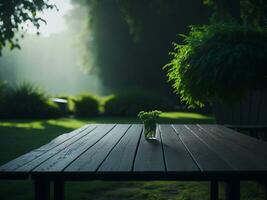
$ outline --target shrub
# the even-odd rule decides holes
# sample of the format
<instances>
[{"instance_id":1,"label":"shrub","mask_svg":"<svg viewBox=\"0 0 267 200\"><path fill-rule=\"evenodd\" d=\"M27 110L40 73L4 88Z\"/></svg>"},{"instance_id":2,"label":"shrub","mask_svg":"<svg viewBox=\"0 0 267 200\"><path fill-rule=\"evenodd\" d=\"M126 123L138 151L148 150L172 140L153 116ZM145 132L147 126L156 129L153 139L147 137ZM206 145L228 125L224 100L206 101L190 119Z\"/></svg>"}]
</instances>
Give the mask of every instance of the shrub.
<instances>
[{"instance_id":1,"label":"shrub","mask_svg":"<svg viewBox=\"0 0 267 200\"><path fill-rule=\"evenodd\" d=\"M60 95L55 97L58 98L64 99L68 101L67 106L67 113L73 115L75 114L75 100L77 100L77 97L73 95Z\"/></svg>"},{"instance_id":2,"label":"shrub","mask_svg":"<svg viewBox=\"0 0 267 200\"><path fill-rule=\"evenodd\" d=\"M74 98L74 111L76 115L82 117L97 116L99 113L99 102L97 97L91 94L85 94L87 93L79 95L75 100Z\"/></svg>"},{"instance_id":3,"label":"shrub","mask_svg":"<svg viewBox=\"0 0 267 200\"><path fill-rule=\"evenodd\" d=\"M173 87L175 92L180 95L182 100L186 102L189 106L202 106L207 102L211 102L215 99L219 99L225 103L232 103L241 101L249 90L262 90L267 88L267 70L266 66L267 60L267 31L259 28L242 25L232 22L200 26L192 26L189 35L184 36L184 44L175 44L175 51L172 53L173 57L172 61L167 65L169 80L173 82Z\"/></svg>"},{"instance_id":4,"label":"shrub","mask_svg":"<svg viewBox=\"0 0 267 200\"><path fill-rule=\"evenodd\" d=\"M56 104L57 104L62 114L66 115L73 114L72 109L71 111L71 107L73 104L71 96L63 95L59 95L61 96L53 96L53 97L49 99Z\"/></svg>"},{"instance_id":5,"label":"shrub","mask_svg":"<svg viewBox=\"0 0 267 200\"><path fill-rule=\"evenodd\" d=\"M45 95L43 91L36 87L32 84L28 83L22 83L13 88L7 88L4 93L0 107L1 107L1 111L0 116L7 118L38 118L57 117L61 115L60 111L57 105L52 102L49 102L48 98Z\"/></svg>"},{"instance_id":6,"label":"shrub","mask_svg":"<svg viewBox=\"0 0 267 200\"><path fill-rule=\"evenodd\" d=\"M0 113L3 113L4 106L3 105L5 96L6 96L7 85L6 82L0 82Z\"/></svg>"},{"instance_id":7,"label":"shrub","mask_svg":"<svg viewBox=\"0 0 267 200\"><path fill-rule=\"evenodd\" d=\"M105 114L105 115L114 116L135 116L142 110L153 110L158 109L166 111L171 110L173 110L173 105L165 98L160 95L147 91L137 90L128 90L130 91L118 93L114 95L109 99L106 101L104 110Z\"/></svg>"},{"instance_id":8,"label":"shrub","mask_svg":"<svg viewBox=\"0 0 267 200\"><path fill-rule=\"evenodd\" d=\"M47 100L44 105L44 112L42 116L42 117L47 118L59 117L64 116L65 112L59 107L59 105L49 100Z\"/></svg>"}]
</instances>

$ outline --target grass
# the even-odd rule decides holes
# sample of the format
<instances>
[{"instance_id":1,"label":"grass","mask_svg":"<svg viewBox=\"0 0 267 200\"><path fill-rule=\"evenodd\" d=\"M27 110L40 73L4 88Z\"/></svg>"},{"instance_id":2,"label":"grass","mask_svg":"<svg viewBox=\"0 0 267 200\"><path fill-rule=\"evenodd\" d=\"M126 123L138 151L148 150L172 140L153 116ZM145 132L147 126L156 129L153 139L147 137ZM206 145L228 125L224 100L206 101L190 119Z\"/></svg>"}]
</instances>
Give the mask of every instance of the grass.
<instances>
[{"instance_id":1,"label":"grass","mask_svg":"<svg viewBox=\"0 0 267 200\"><path fill-rule=\"evenodd\" d=\"M145 199L152 200L161 200L165 199L174 200L209 200L209 184L206 182L181 182L167 181L131 182L112 182L94 181L92 182L67 182L65 191L67 200L88 200L92 199L97 200L124 200L122 199L137 200ZM119 118L97 117L99 118L81 119L67 118L63 119L37 120L8 120L0 121L0 165L18 156L42 145L48 142L57 136L63 133L69 132L87 123L141 123L137 118ZM33 183L29 181L0 181L0 200L29 200L34 199ZM163 113L160 119L160 123L214 123L214 119L209 116L193 113ZM244 182L241 189L243 200L263 200L263 189L258 183ZM223 199L223 192L220 192L220 199Z\"/></svg>"}]
</instances>

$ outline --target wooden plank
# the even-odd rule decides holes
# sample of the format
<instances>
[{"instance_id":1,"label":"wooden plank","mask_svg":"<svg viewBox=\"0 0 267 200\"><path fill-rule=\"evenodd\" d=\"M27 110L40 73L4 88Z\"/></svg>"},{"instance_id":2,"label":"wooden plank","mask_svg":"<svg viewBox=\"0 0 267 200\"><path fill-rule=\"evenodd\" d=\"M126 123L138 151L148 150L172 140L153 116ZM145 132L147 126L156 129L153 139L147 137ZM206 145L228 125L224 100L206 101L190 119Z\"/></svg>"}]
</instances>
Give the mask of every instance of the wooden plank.
<instances>
[{"instance_id":1,"label":"wooden plank","mask_svg":"<svg viewBox=\"0 0 267 200\"><path fill-rule=\"evenodd\" d=\"M59 172L63 170L66 167L74 160L78 157L84 152L92 146L94 145L103 137L117 125L108 124L106 125L98 125L96 129L95 129L89 134L82 138L76 142L70 145L66 148L47 160L39 166L32 171L34 172Z\"/></svg>"},{"instance_id":2,"label":"wooden plank","mask_svg":"<svg viewBox=\"0 0 267 200\"><path fill-rule=\"evenodd\" d=\"M65 149L69 146L73 144L89 134L98 126L90 126L92 127L88 128L84 131L80 132L80 133L75 135L70 139L63 143L48 151L43 154L37 158L33 160L25 165L22 166L15 170L15 171L24 172L28 172L32 170L47 160L52 157L56 154Z\"/></svg>"},{"instance_id":3,"label":"wooden plank","mask_svg":"<svg viewBox=\"0 0 267 200\"><path fill-rule=\"evenodd\" d=\"M220 109L224 109L222 111L224 115L224 123L227 123L232 124L233 122L233 106L227 105L223 105L222 103L222 108Z\"/></svg>"},{"instance_id":4,"label":"wooden plank","mask_svg":"<svg viewBox=\"0 0 267 200\"><path fill-rule=\"evenodd\" d=\"M239 147L239 146L232 144L228 141L222 140L215 135L211 132L206 129L202 128L201 126L191 125L186 125L187 128L200 140L208 146L221 158L230 166L236 171L244 171L257 170L261 170L265 168L260 165L262 164L255 163L255 156L248 151Z\"/></svg>"},{"instance_id":5,"label":"wooden plank","mask_svg":"<svg viewBox=\"0 0 267 200\"><path fill-rule=\"evenodd\" d=\"M243 101L241 102L242 106L241 112L242 114L242 120L241 124L250 124L250 120L251 104L251 95L250 93L252 92L248 92L245 97ZM229 123L224 123L227 124Z\"/></svg>"},{"instance_id":6,"label":"wooden plank","mask_svg":"<svg viewBox=\"0 0 267 200\"><path fill-rule=\"evenodd\" d=\"M111 152L109 155L101 165L98 170L98 172L130 172L132 169L133 164L135 155L138 145L139 140L142 132L142 126L140 123L139 125L135 124L130 128L119 142Z\"/></svg>"},{"instance_id":7,"label":"wooden plank","mask_svg":"<svg viewBox=\"0 0 267 200\"><path fill-rule=\"evenodd\" d=\"M214 101L212 105L213 112L215 116L216 122L216 123L220 124L223 120L222 114L218 101Z\"/></svg>"},{"instance_id":8,"label":"wooden plank","mask_svg":"<svg viewBox=\"0 0 267 200\"><path fill-rule=\"evenodd\" d=\"M161 172L165 173L166 171L163 155L162 145L161 142L161 138L158 131L159 131L157 127L157 140L146 140L144 134L144 130L142 133L141 137L136 156L134 164L133 171L138 173L143 172L151 172L149 173L157 172Z\"/></svg>"},{"instance_id":9,"label":"wooden plank","mask_svg":"<svg viewBox=\"0 0 267 200\"><path fill-rule=\"evenodd\" d=\"M65 199L64 190L64 185L65 185L63 180L55 180L54 183L54 200L63 200Z\"/></svg>"},{"instance_id":10,"label":"wooden plank","mask_svg":"<svg viewBox=\"0 0 267 200\"><path fill-rule=\"evenodd\" d=\"M212 132L216 132L213 134L216 134L216 137L220 137L221 139L225 139L228 141L230 141L236 145L242 146L242 147L254 152L258 155L265 155L263 156L267 157L267 142L259 140L254 138L240 133L231 129L227 128L223 126L217 125L201 125L201 127L205 128Z\"/></svg>"},{"instance_id":11,"label":"wooden plank","mask_svg":"<svg viewBox=\"0 0 267 200\"><path fill-rule=\"evenodd\" d=\"M232 125L226 125L228 124L224 125L224 127L235 129L246 130L246 129L249 130L258 130L256 131L263 130L267 130L267 125L237 125L239 124Z\"/></svg>"},{"instance_id":12,"label":"wooden plank","mask_svg":"<svg viewBox=\"0 0 267 200\"><path fill-rule=\"evenodd\" d=\"M252 145L252 143L257 146L259 145L260 146L266 150L267 150L267 142L262 140L257 139L246 135L237 131L230 129L233 128L238 128L235 126L229 126L232 128L227 128L227 127L219 125L203 125L206 127L210 128L210 129L215 131L215 130L222 134L222 136L230 136L230 139L237 141L239 141L240 144L244 144L244 142L250 142ZM250 129L263 130L267 129L267 126L258 125L260 126L247 125L249 126L238 126L241 130L244 129ZM237 139L241 139L242 140L237 140ZM203 126L202 124L201 126Z\"/></svg>"},{"instance_id":13,"label":"wooden plank","mask_svg":"<svg viewBox=\"0 0 267 200\"><path fill-rule=\"evenodd\" d=\"M219 198L219 185L217 180L212 180L210 183L210 199L213 200L218 200Z\"/></svg>"},{"instance_id":14,"label":"wooden plank","mask_svg":"<svg viewBox=\"0 0 267 200\"><path fill-rule=\"evenodd\" d=\"M251 104L251 111L250 120L250 124L254 125L259 124L258 119L258 112L262 112L258 109L260 109L261 103L261 92L259 91L253 91L252 99Z\"/></svg>"},{"instance_id":15,"label":"wooden plank","mask_svg":"<svg viewBox=\"0 0 267 200\"><path fill-rule=\"evenodd\" d=\"M171 126L172 125L160 125L160 132L162 140L164 155L166 166L167 172L184 172L195 171L199 171L199 169L192 158L191 158L190 154L187 150L178 136L174 130Z\"/></svg>"},{"instance_id":16,"label":"wooden plank","mask_svg":"<svg viewBox=\"0 0 267 200\"><path fill-rule=\"evenodd\" d=\"M92 129L90 128L94 127L92 128L96 127L96 125L90 124L86 125L85 125L77 129L76 129L73 131L72 132L63 134L57 137L47 144L44 145L37 149L42 150L48 150L52 149L63 142L64 142L69 139L80 133L80 132L87 131L88 128Z\"/></svg>"},{"instance_id":17,"label":"wooden plank","mask_svg":"<svg viewBox=\"0 0 267 200\"><path fill-rule=\"evenodd\" d=\"M228 164L215 153L213 149L212 149L200 140L189 130L183 125L175 125L173 126L179 137L188 150L198 166L201 170L203 172L226 171L230 171L233 169Z\"/></svg>"},{"instance_id":18,"label":"wooden plank","mask_svg":"<svg viewBox=\"0 0 267 200\"><path fill-rule=\"evenodd\" d=\"M111 151L125 134L130 127L130 125L125 124L123 125L118 125L104 137L100 140L96 144L86 151L81 155L63 171L70 172L84 171L89 172L95 172Z\"/></svg>"},{"instance_id":19,"label":"wooden plank","mask_svg":"<svg viewBox=\"0 0 267 200\"><path fill-rule=\"evenodd\" d=\"M265 91L261 91L261 99L259 104L258 113L258 125L267 125L267 119L266 115L267 111L267 104L266 106L267 98L267 90L263 90Z\"/></svg>"},{"instance_id":20,"label":"wooden plank","mask_svg":"<svg viewBox=\"0 0 267 200\"><path fill-rule=\"evenodd\" d=\"M231 180L227 182L227 186L225 187L227 187L226 194L226 200L240 200L240 181L238 180Z\"/></svg>"},{"instance_id":21,"label":"wooden plank","mask_svg":"<svg viewBox=\"0 0 267 200\"><path fill-rule=\"evenodd\" d=\"M48 180L42 179L37 179L39 180L35 180L35 200L50 200L50 182Z\"/></svg>"},{"instance_id":22,"label":"wooden plank","mask_svg":"<svg viewBox=\"0 0 267 200\"><path fill-rule=\"evenodd\" d=\"M241 104L239 103L237 103L233 105L232 108L232 124L238 124L242 123L242 119L241 108Z\"/></svg>"},{"instance_id":23,"label":"wooden plank","mask_svg":"<svg viewBox=\"0 0 267 200\"><path fill-rule=\"evenodd\" d=\"M205 126L201 125L202 126L209 129L210 130L216 134L218 135L216 136L229 141L231 142L231 143L239 146L243 148L244 149L248 150L253 153L256 154L256 157L260 157L258 156L265 158L267 157L267 142L262 140L257 139L253 137L240 133L229 128L227 128L223 126L213 125L215 126L207 125L209 126L203 125ZM262 130L261 128L258 129Z\"/></svg>"},{"instance_id":24,"label":"wooden plank","mask_svg":"<svg viewBox=\"0 0 267 200\"><path fill-rule=\"evenodd\" d=\"M223 146L225 150L221 149L222 150L224 154L227 150L229 152L229 156L224 158L227 159L231 159L231 163L236 164L237 170L247 170L251 171L260 170L267 170L267 162L266 158L265 153L261 152L257 150L257 146L250 146L251 145L252 144L248 144L249 146L247 146L240 145L239 146L240 142L234 142L231 140L231 136L226 136L223 137L218 131L214 131L213 129L206 128L206 126L199 125L200 128L206 132L206 137L211 137Z\"/></svg>"},{"instance_id":25,"label":"wooden plank","mask_svg":"<svg viewBox=\"0 0 267 200\"><path fill-rule=\"evenodd\" d=\"M53 140L47 144L40 147L13 160L5 164L0 167L0 172L12 172L19 168L36 159L47 152L48 151L53 149L62 144L63 144L69 140L77 135L85 133L95 127L95 125L86 125L69 133L61 135Z\"/></svg>"}]
</instances>

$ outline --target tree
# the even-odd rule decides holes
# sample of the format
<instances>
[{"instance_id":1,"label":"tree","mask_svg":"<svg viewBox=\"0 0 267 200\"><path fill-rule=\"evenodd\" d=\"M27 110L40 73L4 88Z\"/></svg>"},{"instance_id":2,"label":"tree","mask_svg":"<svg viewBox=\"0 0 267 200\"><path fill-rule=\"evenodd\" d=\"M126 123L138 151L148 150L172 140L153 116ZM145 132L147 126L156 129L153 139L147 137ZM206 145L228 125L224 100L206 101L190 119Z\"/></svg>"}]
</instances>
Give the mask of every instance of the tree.
<instances>
[{"instance_id":1,"label":"tree","mask_svg":"<svg viewBox=\"0 0 267 200\"><path fill-rule=\"evenodd\" d=\"M20 48L19 43L19 39L24 37L22 33L19 37L15 34L23 30L27 30L27 23L32 24L38 30L41 22L46 23L42 18L38 17L38 12L42 11L46 9L51 9L55 8L55 5L50 4L48 0L0 0L0 56L3 48L8 44L11 50L15 48Z\"/></svg>"},{"instance_id":2,"label":"tree","mask_svg":"<svg viewBox=\"0 0 267 200\"><path fill-rule=\"evenodd\" d=\"M243 0L241 6L241 10L243 18L246 23L255 25L263 27L266 26L267 22L267 1L265 0Z\"/></svg>"},{"instance_id":3,"label":"tree","mask_svg":"<svg viewBox=\"0 0 267 200\"><path fill-rule=\"evenodd\" d=\"M209 9L203 5L202 0L101 0L91 0L87 1L79 0L73 0L85 3L90 10L88 20L89 25L88 30L89 32L86 36L92 35L92 39L87 44L87 51L93 49L96 54L95 62L93 67L98 71L99 76L102 80L104 85L111 91L120 91L129 88L139 88L151 90L153 89L159 92L170 90L166 80L165 74L162 68L169 59L169 53L172 47L172 41L175 41L177 33L186 33L190 24L200 24L207 23L210 15Z\"/></svg>"},{"instance_id":4,"label":"tree","mask_svg":"<svg viewBox=\"0 0 267 200\"><path fill-rule=\"evenodd\" d=\"M209 5L213 8L215 12L214 11L213 19L216 21L220 20L221 21L229 19L241 22L252 25L260 26L264 27L266 25L267 13L267 1L265 0L204 0L204 3Z\"/></svg>"},{"instance_id":5,"label":"tree","mask_svg":"<svg viewBox=\"0 0 267 200\"><path fill-rule=\"evenodd\" d=\"M215 11L214 16L215 19L218 20L223 20L227 18L235 18L236 20L240 20L240 0L204 0L204 3L213 7L214 11Z\"/></svg>"}]
</instances>

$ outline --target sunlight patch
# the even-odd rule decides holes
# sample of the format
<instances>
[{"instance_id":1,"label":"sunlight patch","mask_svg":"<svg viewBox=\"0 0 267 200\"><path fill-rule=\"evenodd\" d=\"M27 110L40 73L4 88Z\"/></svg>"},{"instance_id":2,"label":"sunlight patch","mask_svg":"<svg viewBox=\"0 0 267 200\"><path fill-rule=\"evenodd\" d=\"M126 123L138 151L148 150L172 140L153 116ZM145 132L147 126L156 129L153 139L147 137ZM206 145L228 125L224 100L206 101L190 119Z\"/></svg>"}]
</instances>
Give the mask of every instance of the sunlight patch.
<instances>
[{"instance_id":1,"label":"sunlight patch","mask_svg":"<svg viewBox=\"0 0 267 200\"><path fill-rule=\"evenodd\" d=\"M42 123L43 122L0 122L0 127L9 127L16 128L31 129L38 129L40 130L45 129L45 128Z\"/></svg>"}]
</instances>

